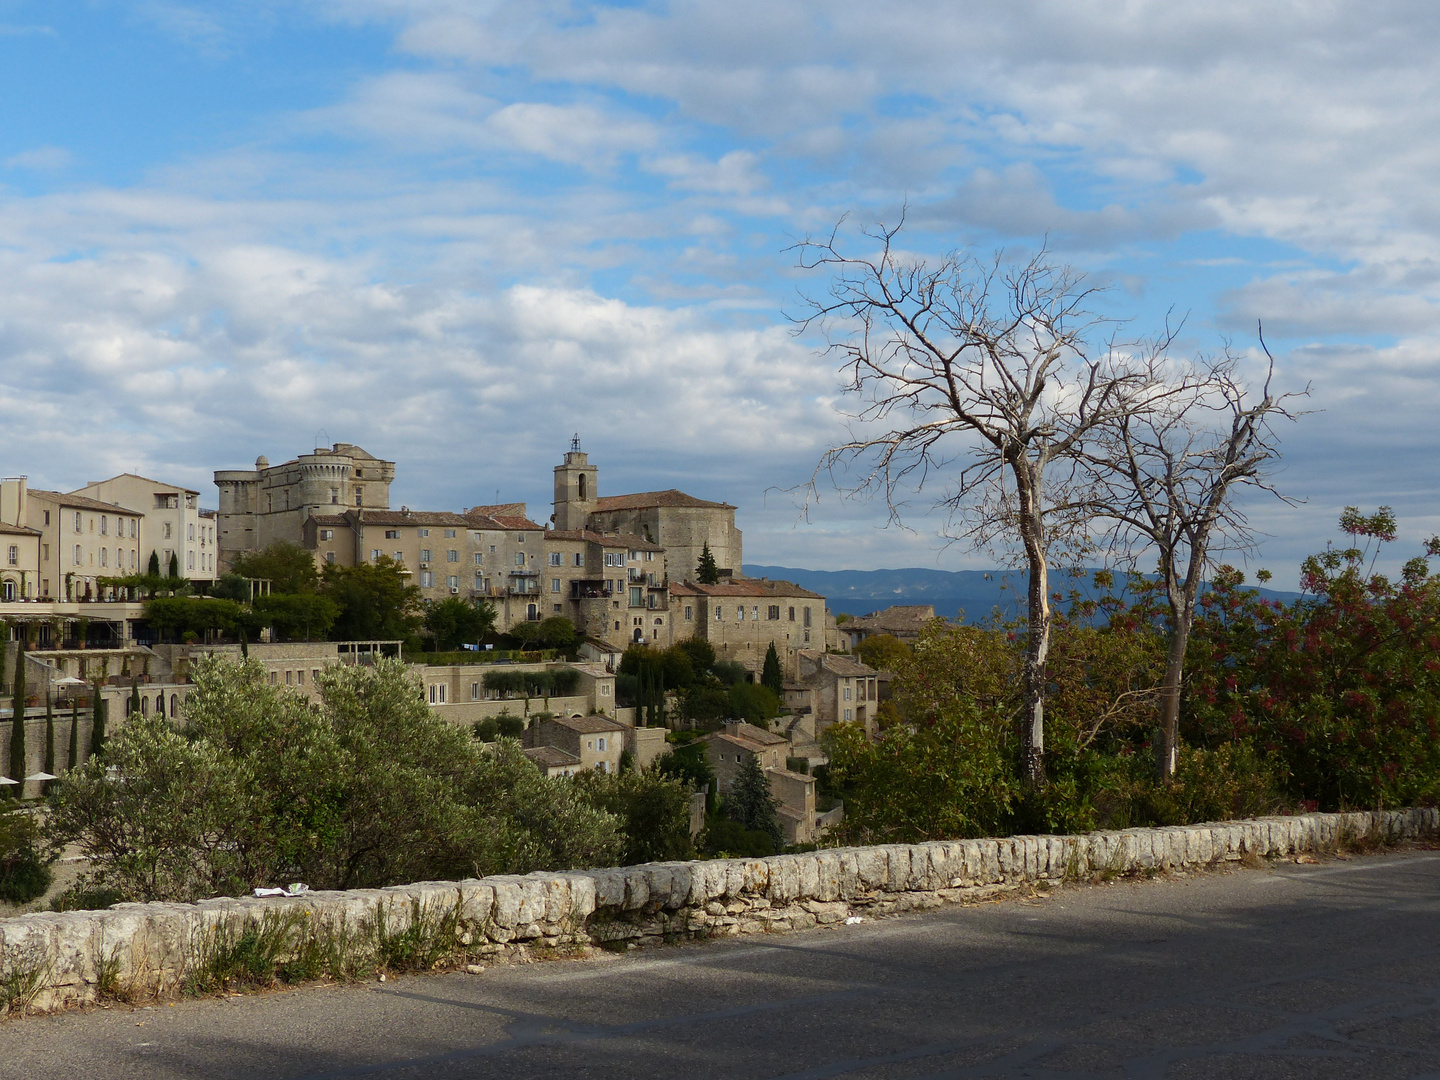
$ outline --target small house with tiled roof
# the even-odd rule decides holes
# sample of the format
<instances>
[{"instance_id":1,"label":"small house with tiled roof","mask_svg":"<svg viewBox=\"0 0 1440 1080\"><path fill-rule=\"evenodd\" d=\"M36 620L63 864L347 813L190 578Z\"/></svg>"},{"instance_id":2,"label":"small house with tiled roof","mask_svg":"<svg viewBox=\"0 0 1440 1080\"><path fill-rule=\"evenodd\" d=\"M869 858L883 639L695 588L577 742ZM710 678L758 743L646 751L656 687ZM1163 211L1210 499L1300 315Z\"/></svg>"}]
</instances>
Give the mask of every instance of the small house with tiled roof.
<instances>
[{"instance_id":1,"label":"small house with tiled roof","mask_svg":"<svg viewBox=\"0 0 1440 1080\"><path fill-rule=\"evenodd\" d=\"M557 717L532 723L525 733L525 745L533 748L554 747L578 759L582 770L594 769L610 773L618 772L621 755L625 748L626 726L605 716L593 715L582 717Z\"/></svg>"}]
</instances>

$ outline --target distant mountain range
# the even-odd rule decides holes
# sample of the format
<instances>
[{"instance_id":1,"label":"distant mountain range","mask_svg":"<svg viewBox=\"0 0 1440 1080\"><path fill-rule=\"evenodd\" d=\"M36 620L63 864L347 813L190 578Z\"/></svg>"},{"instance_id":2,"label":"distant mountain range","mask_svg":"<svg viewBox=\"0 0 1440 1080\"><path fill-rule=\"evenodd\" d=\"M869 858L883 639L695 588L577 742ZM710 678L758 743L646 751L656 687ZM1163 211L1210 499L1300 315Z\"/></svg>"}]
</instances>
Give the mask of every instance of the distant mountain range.
<instances>
[{"instance_id":1,"label":"distant mountain range","mask_svg":"<svg viewBox=\"0 0 1440 1080\"><path fill-rule=\"evenodd\" d=\"M1021 613L1025 606L1027 573L1019 570L949 571L921 568L825 571L788 567L747 564L742 568L746 576L790 581L827 597L832 612L861 616L893 605L932 604L938 616L952 619L963 610L966 622L977 622L989 616L997 606L1007 618ZM1077 586L1082 593L1090 591L1090 571L1080 578L1052 574L1052 591L1066 592ZM1298 593L1260 589L1263 597L1292 601Z\"/></svg>"}]
</instances>

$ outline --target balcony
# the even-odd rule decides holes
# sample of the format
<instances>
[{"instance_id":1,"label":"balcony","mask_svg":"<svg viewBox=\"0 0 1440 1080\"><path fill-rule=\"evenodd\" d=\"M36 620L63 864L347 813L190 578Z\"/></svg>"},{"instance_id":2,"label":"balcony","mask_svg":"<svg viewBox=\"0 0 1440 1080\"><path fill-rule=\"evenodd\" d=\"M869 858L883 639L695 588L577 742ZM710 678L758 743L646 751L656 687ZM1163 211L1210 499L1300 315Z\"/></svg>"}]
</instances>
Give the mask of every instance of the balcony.
<instances>
[{"instance_id":1,"label":"balcony","mask_svg":"<svg viewBox=\"0 0 1440 1080\"><path fill-rule=\"evenodd\" d=\"M540 571L516 567L508 571L508 576L518 578L540 578Z\"/></svg>"}]
</instances>

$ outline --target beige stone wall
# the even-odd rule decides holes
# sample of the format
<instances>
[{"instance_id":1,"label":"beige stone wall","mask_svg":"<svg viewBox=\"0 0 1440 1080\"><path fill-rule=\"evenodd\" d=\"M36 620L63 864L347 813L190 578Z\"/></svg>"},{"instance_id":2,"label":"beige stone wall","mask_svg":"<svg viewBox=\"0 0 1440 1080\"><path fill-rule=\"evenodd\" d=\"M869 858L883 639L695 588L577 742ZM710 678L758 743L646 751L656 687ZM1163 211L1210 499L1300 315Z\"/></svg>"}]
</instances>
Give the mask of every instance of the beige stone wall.
<instances>
[{"instance_id":1,"label":"beige stone wall","mask_svg":"<svg viewBox=\"0 0 1440 1080\"><path fill-rule=\"evenodd\" d=\"M40 532L40 595L66 599L66 576L72 575L73 598L83 597L87 583L95 591L95 578L122 576L147 570L148 550L141 556L141 517L124 509L67 506L65 497L54 498L32 491L28 492L28 526Z\"/></svg>"},{"instance_id":2,"label":"beige stone wall","mask_svg":"<svg viewBox=\"0 0 1440 1080\"><path fill-rule=\"evenodd\" d=\"M1327 850L1348 842L1434 836L1440 829L1440 809L1328 814L1069 836L1029 836L829 850L759 859L734 859L413 884L384 889L310 893L294 899L215 899L193 904L124 904L102 911L36 913L0 921L0 964L26 991L11 1008L43 1012L96 1001L106 992L137 1000L177 994L219 933L235 938L263 920L290 920L330 939L348 935L352 962L382 970L383 936L405 933L412 926L454 926L453 936L441 943L451 963L478 965L530 960L554 951L630 942L653 946L681 939L785 932L988 897L1035 882L1194 867Z\"/></svg>"}]
</instances>

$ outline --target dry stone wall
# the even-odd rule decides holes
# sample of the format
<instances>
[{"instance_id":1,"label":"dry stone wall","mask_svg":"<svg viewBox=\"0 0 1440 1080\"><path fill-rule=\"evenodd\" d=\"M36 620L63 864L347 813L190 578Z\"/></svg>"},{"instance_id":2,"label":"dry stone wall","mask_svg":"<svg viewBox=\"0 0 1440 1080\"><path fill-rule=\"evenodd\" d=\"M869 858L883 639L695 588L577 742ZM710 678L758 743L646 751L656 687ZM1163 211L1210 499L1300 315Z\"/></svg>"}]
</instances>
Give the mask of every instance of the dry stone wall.
<instances>
[{"instance_id":1,"label":"dry stone wall","mask_svg":"<svg viewBox=\"0 0 1440 1080\"><path fill-rule=\"evenodd\" d=\"M1434 835L1440 830L1440 812L1433 808L1390 812L1306 815L1168 828L1101 832L1080 836L1028 836L828 850L758 859L729 859L415 884L384 889L309 893L295 898L219 899L193 904L123 904L104 911L31 914L0 921L0 1007L50 1011L112 995L134 999L208 987L260 957L274 969L304 977L353 975L442 961L477 969L490 964L696 938L796 930L870 916L936 907L1031 882L1204 866L1251 857L1273 857Z\"/></svg>"}]
</instances>

